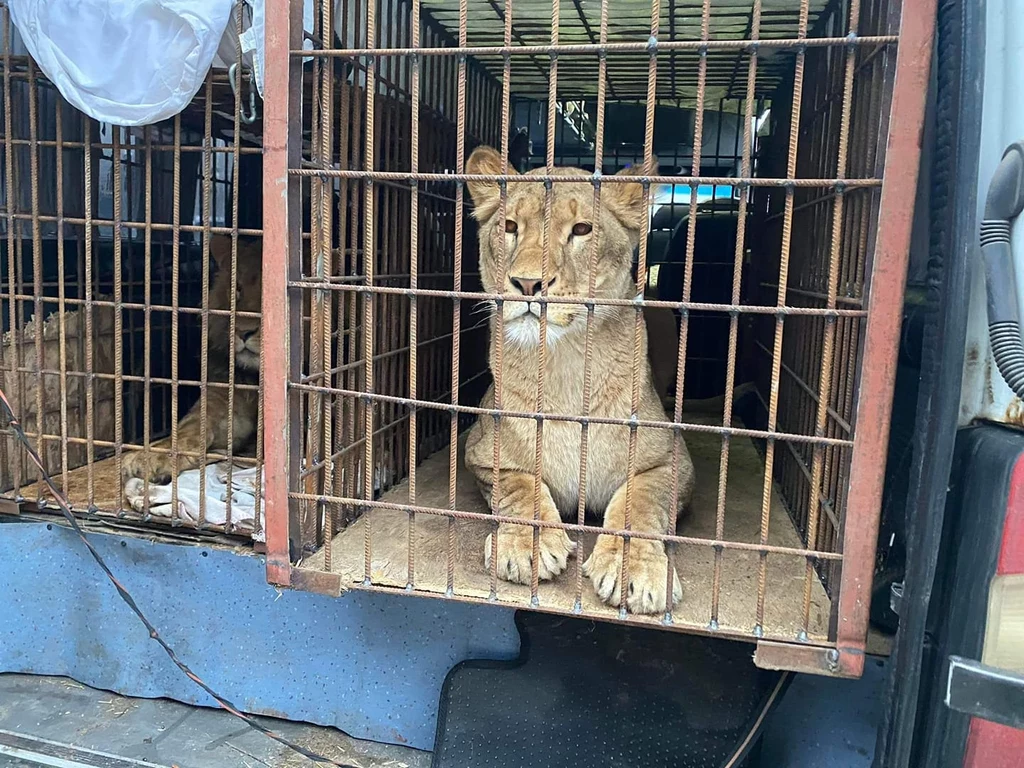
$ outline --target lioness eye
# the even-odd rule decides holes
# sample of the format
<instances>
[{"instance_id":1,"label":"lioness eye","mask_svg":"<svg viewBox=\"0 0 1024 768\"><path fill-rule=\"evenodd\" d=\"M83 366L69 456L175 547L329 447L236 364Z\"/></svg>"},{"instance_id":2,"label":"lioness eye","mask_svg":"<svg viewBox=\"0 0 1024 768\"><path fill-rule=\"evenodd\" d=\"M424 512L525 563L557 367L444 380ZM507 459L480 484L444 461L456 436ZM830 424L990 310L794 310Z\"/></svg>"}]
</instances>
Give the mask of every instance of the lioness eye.
<instances>
[{"instance_id":1,"label":"lioness eye","mask_svg":"<svg viewBox=\"0 0 1024 768\"><path fill-rule=\"evenodd\" d=\"M508 234L515 234L518 228L516 222L507 218L505 221L505 232Z\"/></svg>"},{"instance_id":2,"label":"lioness eye","mask_svg":"<svg viewBox=\"0 0 1024 768\"><path fill-rule=\"evenodd\" d=\"M591 223L581 222L574 225L572 232L573 236L584 236L590 234L592 231L592 227Z\"/></svg>"}]
</instances>

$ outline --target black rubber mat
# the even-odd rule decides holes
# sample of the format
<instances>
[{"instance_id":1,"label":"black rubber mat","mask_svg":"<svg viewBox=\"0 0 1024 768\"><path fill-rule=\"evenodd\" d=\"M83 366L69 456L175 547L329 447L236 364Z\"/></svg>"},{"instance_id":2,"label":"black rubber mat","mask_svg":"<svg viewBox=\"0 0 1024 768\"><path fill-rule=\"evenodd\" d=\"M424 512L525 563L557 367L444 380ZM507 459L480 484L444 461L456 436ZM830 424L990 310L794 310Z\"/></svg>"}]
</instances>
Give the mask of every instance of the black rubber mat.
<instances>
[{"instance_id":1,"label":"black rubber mat","mask_svg":"<svg viewBox=\"0 0 1024 768\"><path fill-rule=\"evenodd\" d=\"M777 702L787 682L779 673L757 669L752 663L752 645L662 631L520 612L515 618L522 637L521 657L514 662L466 661L450 670L442 690L432 768L562 768L575 765L599 768L723 768L746 738L746 752L758 739L747 739L771 696ZM737 768L757 764L746 758L733 763Z\"/></svg>"}]
</instances>

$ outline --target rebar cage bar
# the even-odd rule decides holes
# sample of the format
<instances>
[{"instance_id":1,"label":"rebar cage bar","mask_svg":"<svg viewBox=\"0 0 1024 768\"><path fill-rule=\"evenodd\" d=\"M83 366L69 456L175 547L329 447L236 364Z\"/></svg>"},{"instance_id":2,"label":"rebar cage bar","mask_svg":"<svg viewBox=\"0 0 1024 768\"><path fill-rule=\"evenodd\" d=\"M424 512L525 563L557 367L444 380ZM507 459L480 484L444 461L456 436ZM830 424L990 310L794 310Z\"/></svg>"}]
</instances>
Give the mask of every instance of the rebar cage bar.
<instances>
[{"instance_id":1,"label":"rebar cage bar","mask_svg":"<svg viewBox=\"0 0 1024 768\"><path fill-rule=\"evenodd\" d=\"M313 50L302 50L301 2L281 7L269 17L267 102L266 213L264 320L291 331L273 336L266 351L268 577L273 583L336 593L351 587L391 590L756 639L759 664L854 676L862 666L898 325L932 30L932 0L603 0L599 3L529 0L340 0L316 3ZM625 183L641 183L645 215L632 268L634 292L620 299L595 293L596 246L589 248L590 286L576 295L550 295L552 210L559 190L575 182L591 185L595 209ZM544 218L539 296L484 290L470 190L485 183L498 184L497 222L505 221L512 188L537 184ZM533 502L511 507L496 469L489 494L477 491L463 456L465 427L493 423L494 467L501 466L503 424L534 422ZM642 526L638 434L671 434L670 484L678 501L688 448L698 473L689 520L672 513L664 530ZM623 414L592 412L595 317L620 311L632 342L631 405ZM545 379L560 352L548 314L569 303L586 312L581 408L556 413L546 406ZM502 408L509 374L502 307L516 301L539 305L535 408ZM603 429L622 438L625 519L588 517L588 448ZM560 516L541 515L548 484L543 434L578 424L579 495ZM634 611L630 548L667 553L663 594L671 594L675 570L682 580L682 599ZM597 534L617 539L621 588L611 600L586 584L583 564ZM501 530L532 530L528 574L498 576ZM579 550L562 574L548 580L540 540L561 529ZM497 148L491 168L466 170L466 156L479 143ZM641 414L642 388L654 386L665 416ZM313 199L311 228L298 231L298 198ZM297 79L312 72L312 100L303 100ZM296 131L308 114L313 122L308 143ZM495 238L502 265L509 239Z\"/></svg>"},{"instance_id":2,"label":"rebar cage bar","mask_svg":"<svg viewBox=\"0 0 1024 768\"><path fill-rule=\"evenodd\" d=\"M248 399L257 422L258 373L243 375L229 351L221 362L216 351L240 326L259 322L260 281L250 284L245 276L260 265L260 250L247 246L261 236L261 123L242 123L239 108L254 84L241 66L233 71L233 88L226 69L214 68L185 112L159 124L131 129L98 122L70 107L29 56L5 4L1 4L3 108L0 198L0 292L4 337L0 355L3 384L24 427L76 512L138 524L152 523L262 539L262 514L233 515L231 493L218 500L220 512L210 512L206 467L220 466L228 489L234 474L259 462L261 425L253 424L250 440L233 440L230 422L226 440L212 438L223 420L207 400L219 397L233 413L239 399ZM45 512L55 504L8 430L0 443L0 490L21 512ZM239 3L231 18L236 58L242 59L236 36L249 16ZM137 475L141 489L132 497L122 479ZM185 490L185 471L196 468L198 487ZM244 292L251 294L248 308L235 299ZM260 498L258 471L253 496Z\"/></svg>"}]
</instances>

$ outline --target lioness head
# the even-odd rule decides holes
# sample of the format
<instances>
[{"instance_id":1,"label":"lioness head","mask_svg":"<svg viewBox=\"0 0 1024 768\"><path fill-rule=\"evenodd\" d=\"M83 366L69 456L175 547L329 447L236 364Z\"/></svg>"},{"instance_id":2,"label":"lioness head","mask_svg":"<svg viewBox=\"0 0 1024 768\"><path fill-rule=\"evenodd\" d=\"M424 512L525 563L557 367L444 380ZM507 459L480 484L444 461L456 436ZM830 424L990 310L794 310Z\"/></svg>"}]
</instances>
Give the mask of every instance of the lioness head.
<instances>
[{"instance_id":1,"label":"lioness head","mask_svg":"<svg viewBox=\"0 0 1024 768\"><path fill-rule=\"evenodd\" d=\"M211 315L209 323L209 341L211 348L225 355L234 354L236 368L255 373L259 371L261 341L260 318L236 315L234 339L230 339L230 318L226 315ZM236 299L235 308L237 313L259 313L261 308L262 262L262 245L260 240L240 237L238 241L236 277ZM211 238L210 247L211 255L217 267L210 289L209 302L211 309L231 310L231 282L232 242L229 236L215 235Z\"/></svg>"},{"instance_id":2,"label":"lioness head","mask_svg":"<svg viewBox=\"0 0 1024 768\"><path fill-rule=\"evenodd\" d=\"M553 183L546 271L548 297L587 297L589 285L592 239L598 237L594 282L596 297L630 298L636 291L631 275L632 254L638 242L647 211L643 203L643 191L641 183L607 183L601 186L599 210L594 210L594 189L589 180ZM471 181L467 185L474 204L474 216L480 224L480 268L483 287L489 293L531 296L541 294L545 201L545 185L540 182L509 182L504 217L500 217L500 192L498 183ZM513 341L536 344L539 340L539 302L504 301L502 310L506 337ZM585 327L586 310L582 304L549 303L547 310L549 343ZM501 156L491 147L479 147L467 158L467 174L501 174ZM591 174L576 168L556 168L553 174L588 178ZM628 168L617 175L639 176L643 171L638 168ZM544 169L536 169L526 175L544 175ZM595 312L599 317L608 307L598 307ZM517 174L510 166L507 173Z\"/></svg>"}]
</instances>

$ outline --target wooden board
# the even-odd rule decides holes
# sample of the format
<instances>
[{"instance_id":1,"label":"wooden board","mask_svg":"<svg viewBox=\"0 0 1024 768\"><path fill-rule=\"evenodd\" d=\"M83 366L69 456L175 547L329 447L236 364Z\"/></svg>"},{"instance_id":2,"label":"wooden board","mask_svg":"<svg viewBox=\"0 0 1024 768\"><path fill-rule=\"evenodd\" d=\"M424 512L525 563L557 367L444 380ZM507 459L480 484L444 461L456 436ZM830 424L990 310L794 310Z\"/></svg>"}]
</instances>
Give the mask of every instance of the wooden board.
<instances>
[{"instance_id":1,"label":"wooden board","mask_svg":"<svg viewBox=\"0 0 1024 768\"><path fill-rule=\"evenodd\" d=\"M51 476L54 482L65 494L73 509L83 511L91 509L117 514L118 510L133 514L131 509L123 499L122 491L123 487L114 456L94 462L91 467L91 473L88 465L69 471L67 477L67 486L63 487L63 475L58 471ZM53 496L42 482L23 487L20 494L31 503L41 498L50 504L54 504ZM92 479L92 489L90 493L90 475Z\"/></svg>"},{"instance_id":2,"label":"wooden board","mask_svg":"<svg viewBox=\"0 0 1024 768\"><path fill-rule=\"evenodd\" d=\"M371 582L377 586L405 588L408 582L409 518L404 511L374 508L332 540L330 570L341 575L343 586L364 582L364 535L369 524L371 536ZM760 534L764 468L752 441L740 438L732 440L726 491L725 540L756 544ZM803 625L805 558L772 554L767 559L764 637L795 640ZM718 630L733 635L754 637L759 561L757 552L723 551ZM677 548L676 565L685 595L673 612L673 625L706 632L711 616L714 552L708 545L684 545ZM687 440L698 478L692 513L678 526L681 535L712 539L715 532L721 439L714 435L690 434ZM454 595L487 600L491 594L491 576L483 566L484 539L493 527L486 521L454 521ZM443 594L447 591L448 518L421 513L415 517L415 590ZM443 450L422 463L417 471L416 506L448 509L449 492L448 452ZM577 560L570 560L569 569L555 580L541 584L537 595L541 609L572 611L577 597ZM804 548L776 491L772 490L768 541L771 545ZM809 639L826 640L831 604L816 575L811 582ZM485 513L489 510L462 462L460 449L456 483L456 510ZM601 604L585 577L581 581L582 615L618 620L618 609ZM531 607L530 587L497 581L496 602L513 607ZM409 504L408 486L405 482L388 492L382 499L397 504ZM302 568L324 570L324 550L301 563ZM661 617L635 617L639 621L661 626ZM590 552L594 537L583 536L584 557Z\"/></svg>"}]
</instances>

